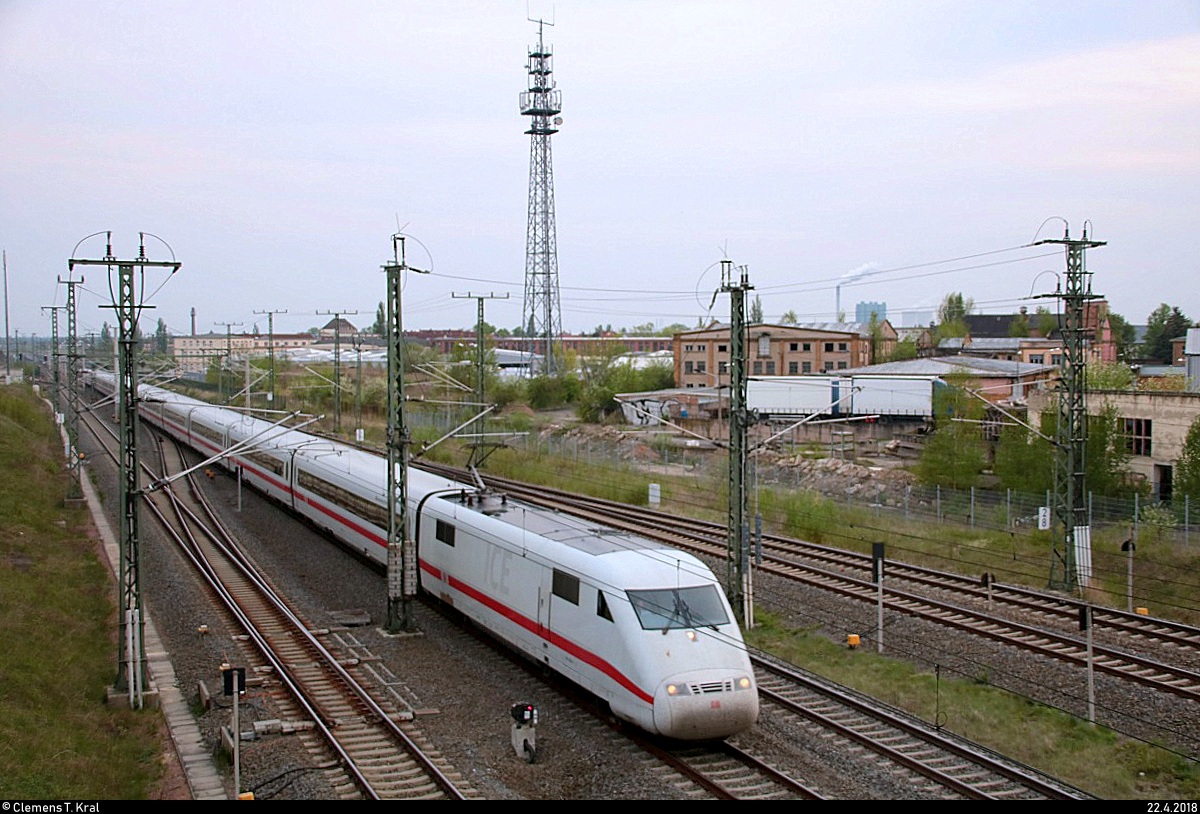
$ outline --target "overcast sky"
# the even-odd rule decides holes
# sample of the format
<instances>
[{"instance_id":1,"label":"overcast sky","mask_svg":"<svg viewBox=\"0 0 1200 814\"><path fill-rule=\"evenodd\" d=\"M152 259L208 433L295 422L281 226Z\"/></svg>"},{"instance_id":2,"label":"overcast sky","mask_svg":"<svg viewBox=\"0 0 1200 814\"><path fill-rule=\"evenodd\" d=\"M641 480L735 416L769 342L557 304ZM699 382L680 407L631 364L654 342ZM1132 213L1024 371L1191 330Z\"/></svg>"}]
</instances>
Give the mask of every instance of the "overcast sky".
<instances>
[{"instance_id":1,"label":"overcast sky","mask_svg":"<svg viewBox=\"0 0 1200 814\"><path fill-rule=\"evenodd\" d=\"M863 301L884 301L894 325L907 324L958 291L986 314L1043 306L1066 267L1061 246L1027 247L1037 239L1083 235L1108 243L1086 254L1095 292L1136 325L1162 301L1200 319L1200 0L1094 2L926 0L879 2L572 0L329 2L227 0L0 0L0 244L7 261L9 333L50 335L49 306L65 305L69 257L102 258L108 229L118 258L134 258L143 231L151 259L181 261L178 274L145 273L143 331L162 318L174 333L212 332L266 330L270 310L278 332L305 330L340 314L368 326L386 292L384 272L398 227L410 237L407 262L434 272L409 279L403 294L405 328L465 328L474 324L477 296L486 295L486 321L510 329L522 324L530 142L517 98L527 87L526 58L542 17L563 104L561 131L552 139L563 328L569 332L729 318L729 297L715 296L722 257L745 266L769 322L792 310L804 321L829 321ZM114 323L108 279L93 267L83 271L77 322L82 335Z\"/></svg>"}]
</instances>

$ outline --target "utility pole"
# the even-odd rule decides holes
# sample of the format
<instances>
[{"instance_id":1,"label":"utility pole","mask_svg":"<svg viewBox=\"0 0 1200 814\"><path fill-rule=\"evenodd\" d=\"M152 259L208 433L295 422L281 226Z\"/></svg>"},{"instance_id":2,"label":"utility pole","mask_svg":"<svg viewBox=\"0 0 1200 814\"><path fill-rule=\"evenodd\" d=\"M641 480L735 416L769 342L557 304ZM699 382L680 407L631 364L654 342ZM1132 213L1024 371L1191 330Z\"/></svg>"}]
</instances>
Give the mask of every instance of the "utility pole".
<instances>
[{"instance_id":1,"label":"utility pole","mask_svg":"<svg viewBox=\"0 0 1200 814\"><path fill-rule=\"evenodd\" d=\"M141 495L137 440L138 431L137 334L138 315L147 305L135 302L135 269L140 269L144 277L146 268L167 268L174 274L182 264L177 262L153 261L146 258L144 244L145 233L139 234L139 255L134 260L118 260L113 253L109 231L105 257L99 260L69 259L69 271L77 265L117 266L119 301L110 306L116 309L120 331L119 382L121 449L121 476L120 569L119 588L121 601L118 643L118 669L114 689L127 694L131 708L141 708L148 680L144 644L144 624L140 591L139 500Z\"/></svg>"},{"instance_id":2,"label":"utility pole","mask_svg":"<svg viewBox=\"0 0 1200 814\"><path fill-rule=\"evenodd\" d=\"M66 306L42 306L43 312L49 311L51 315L52 331L52 338L51 355L53 374L54 402L57 415L62 413L62 406L59 349L59 326L58 311L66 310Z\"/></svg>"},{"instance_id":3,"label":"utility pole","mask_svg":"<svg viewBox=\"0 0 1200 814\"><path fill-rule=\"evenodd\" d=\"M356 384L355 401L356 417L355 440L361 444L364 440L364 433L362 425L362 348L365 341L361 335L355 335L351 340L356 353Z\"/></svg>"},{"instance_id":4,"label":"utility pole","mask_svg":"<svg viewBox=\"0 0 1200 814\"><path fill-rule=\"evenodd\" d=\"M241 322L235 323L215 322L214 325L227 327L227 344L224 364L219 366L219 398L221 403L225 403L224 387L225 375L225 368L228 366L232 371L232 349L231 328L235 326L243 326Z\"/></svg>"},{"instance_id":5,"label":"utility pole","mask_svg":"<svg viewBox=\"0 0 1200 814\"><path fill-rule=\"evenodd\" d=\"M273 318L276 313L287 313L287 309L273 311L269 310L259 311L254 311L255 314L268 314L268 347L270 388L268 394L267 399L270 406L274 406L276 394L276 376L273 331Z\"/></svg>"},{"instance_id":6,"label":"utility pole","mask_svg":"<svg viewBox=\"0 0 1200 814\"><path fill-rule=\"evenodd\" d=\"M1060 329L1063 340L1063 354L1060 374L1054 474L1055 512L1058 522L1058 532L1053 540L1049 584L1051 589L1073 592L1087 585L1091 575L1090 527L1085 478L1085 452L1088 432L1087 427L1084 339L1084 301L1099 298L1091 292L1091 274L1085 270L1085 249L1106 245L1106 242L1090 240L1085 223L1082 239L1071 239L1067 227L1062 238L1037 241L1031 245L1056 244L1065 246L1067 267L1065 287L1051 296L1061 297L1064 323Z\"/></svg>"},{"instance_id":7,"label":"utility pole","mask_svg":"<svg viewBox=\"0 0 1200 814\"><path fill-rule=\"evenodd\" d=\"M358 311L345 311L341 312L325 311L317 311L317 315L334 315L334 334L335 338L334 349L334 400L335 432L341 433L341 402L342 390L340 382L340 326L342 314L353 315Z\"/></svg>"},{"instance_id":8,"label":"utility pole","mask_svg":"<svg viewBox=\"0 0 1200 814\"><path fill-rule=\"evenodd\" d=\"M405 237L396 233L392 237L394 256L393 262L382 266L387 276L388 400L387 448L388 454L388 517L389 529L387 566L388 596L386 629L391 632L413 632L416 628L412 612L412 599L417 593L417 564L415 558L415 544L409 535L407 516L408 490L407 485L409 432L406 423L404 404L404 346L402 323L403 272L430 273L408 266L405 257Z\"/></svg>"},{"instance_id":9,"label":"utility pole","mask_svg":"<svg viewBox=\"0 0 1200 814\"><path fill-rule=\"evenodd\" d=\"M60 275L58 282L67 287L66 307L68 324L67 351L67 403L68 465L70 477L67 496L68 502L78 501L83 499L80 468L80 455L78 450L79 430L79 362L80 356L77 339L77 300L75 287L84 283L84 278L63 280Z\"/></svg>"},{"instance_id":10,"label":"utility pole","mask_svg":"<svg viewBox=\"0 0 1200 814\"><path fill-rule=\"evenodd\" d=\"M3 264L4 290L5 326L5 342L6 382L11 378L11 353L9 319L9 306L6 250L3 250L0 254Z\"/></svg>"},{"instance_id":11,"label":"utility pole","mask_svg":"<svg viewBox=\"0 0 1200 814\"><path fill-rule=\"evenodd\" d=\"M452 298L472 298L477 300L477 315L476 336L477 366L476 401L481 410L485 403L485 363L486 359L484 329L484 301L488 299L509 299L509 294L501 296L490 293L486 295L476 295L469 292L463 295L452 293ZM482 419L480 426L480 442L474 445L468 466L475 465L481 463L483 458L483 435L486 429L486 419Z\"/></svg>"},{"instance_id":12,"label":"utility pole","mask_svg":"<svg viewBox=\"0 0 1200 814\"><path fill-rule=\"evenodd\" d=\"M735 281L732 260L721 260L721 292L729 292L731 297L729 443L729 497L727 572L727 588L731 605L746 630L753 626L752 594L748 589L750 580L746 485L747 461L746 357L746 323L745 302L746 292L754 288L749 284L747 266L739 266L740 279Z\"/></svg>"}]
</instances>

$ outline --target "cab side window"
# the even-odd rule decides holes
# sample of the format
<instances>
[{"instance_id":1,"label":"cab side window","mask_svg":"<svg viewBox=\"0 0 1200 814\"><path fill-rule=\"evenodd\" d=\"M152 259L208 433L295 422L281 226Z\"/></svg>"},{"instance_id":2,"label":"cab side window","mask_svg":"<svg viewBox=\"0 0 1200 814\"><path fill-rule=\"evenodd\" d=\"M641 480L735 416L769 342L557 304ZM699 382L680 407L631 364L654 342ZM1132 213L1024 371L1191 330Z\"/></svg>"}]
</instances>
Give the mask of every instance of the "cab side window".
<instances>
[{"instance_id":1,"label":"cab side window","mask_svg":"<svg viewBox=\"0 0 1200 814\"><path fill-rule=\"evenodd\" d=\"M555 568L553 572L552 591L553 595L557 596L575 605L579 605L579 591L580 583L578 578Z\"/></svg>"}]
</instances>

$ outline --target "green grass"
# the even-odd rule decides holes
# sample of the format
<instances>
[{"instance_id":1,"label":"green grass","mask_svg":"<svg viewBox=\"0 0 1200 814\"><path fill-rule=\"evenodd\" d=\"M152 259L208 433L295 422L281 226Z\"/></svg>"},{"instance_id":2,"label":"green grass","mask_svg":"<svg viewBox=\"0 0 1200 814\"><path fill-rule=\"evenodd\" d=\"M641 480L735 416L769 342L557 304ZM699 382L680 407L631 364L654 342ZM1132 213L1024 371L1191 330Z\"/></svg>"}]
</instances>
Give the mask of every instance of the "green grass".
<instances>
[{"instance_id":1,"label":"green grass","mask_svg":"<svg viewBox=\"0 0 1200 814\"><path fill-rule=\"evenodd\" d=\"M755 628L747 634L749 645L914 714L925 721L940 721L944 728L1061 779L1102 799L1157 799L1190 800L1200 798L1200 770L1195 763L1165 749L1123 737L1064 713L987 685L986 681L955 678L919 670L908 663L834 642L819 633L783 626L773 614L757 612Z\"/></svg>"},{"instance_id":2,"label":"green grass","mask_svg":"<svg viewBox=\"0 0 1200 814\"><path fill-rule=\"evenodd\" d=\"M590 462L558 457L548 468L545 456L539 456L517 449L504 449L496 452L487 461L486 470L488 474L534 483L634 505L644 505L648 503L649 484L661 479L629 468L609 472L605 478L597 480L597 466Z\"/></svg>"},{"instance_id":3,"label":"green grass","mask_svg":"<svg viewBox=\"0 0 1200 814\"><path fill-rule=\"evenodd\" d=\"M159 713L106 706L103 698L116 673L116 617L111 579L87 533L86 511L64 507L67 484L60 438L49 413L27 386L0 387L0 627L4 632L4 657L0 664L0 799L144 799L160 772Z\"/></svg>"}]
</instances>

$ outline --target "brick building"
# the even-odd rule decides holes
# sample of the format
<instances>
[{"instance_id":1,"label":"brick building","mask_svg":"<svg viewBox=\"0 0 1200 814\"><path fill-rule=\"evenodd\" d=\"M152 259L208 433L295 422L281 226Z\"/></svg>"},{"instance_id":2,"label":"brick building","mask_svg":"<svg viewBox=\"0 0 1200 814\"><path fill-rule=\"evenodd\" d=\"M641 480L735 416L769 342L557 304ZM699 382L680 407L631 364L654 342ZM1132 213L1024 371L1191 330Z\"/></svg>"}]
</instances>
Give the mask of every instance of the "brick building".
<instances>
[{"instance_id":1,"label":"brick building","mask_svg":"<svg viewBox=\"0 0 1200 814\"><path fill-rule=\"evenodd\" d=\"M876 324L874 332L869 323L826 323L806 325L753 324L747 327L746 355L747 373L752 376L795 375L836 371L865 366L890 354L895 348L897 333L888 320ZM673 340L676 385L682 388L720 386L729 384L729 349L730 325L718 324L710 327L676 334Z\"/></svg>"}]
</instances>

